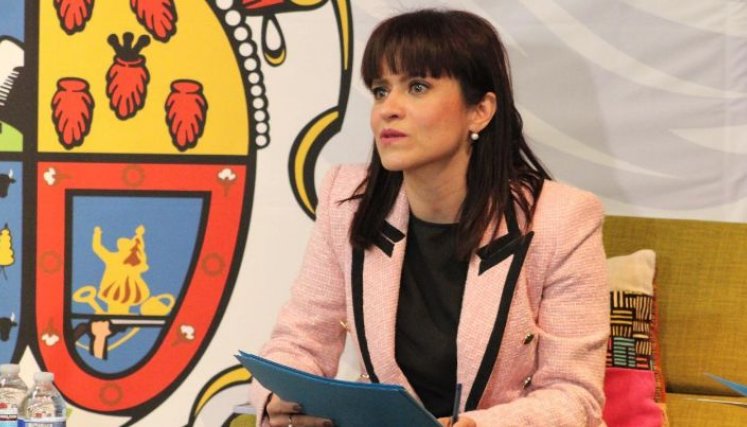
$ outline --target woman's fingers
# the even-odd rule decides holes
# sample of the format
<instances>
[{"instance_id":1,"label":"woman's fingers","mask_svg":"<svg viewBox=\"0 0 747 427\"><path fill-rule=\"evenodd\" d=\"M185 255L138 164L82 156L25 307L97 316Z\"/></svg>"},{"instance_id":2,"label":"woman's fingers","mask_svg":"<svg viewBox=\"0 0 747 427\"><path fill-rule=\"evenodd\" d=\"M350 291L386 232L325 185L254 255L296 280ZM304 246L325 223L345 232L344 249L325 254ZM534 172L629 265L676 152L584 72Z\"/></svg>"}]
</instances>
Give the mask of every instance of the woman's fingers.
<instances>
[{"instance_id":1,"label":"woman's fingers","mask_svg":"<svg viewBox=\"0 0 747 427\"><path fill-rule=\"evenodd\" d=\"M270 400L267 404L266 408L266 412L271 416L275 414L294 414L302 412L302 407L298 403L294 402L286 401L273 394Z\"/></svg>"},{"instance_id":2,"label":"woman's fingers","mask_svg":"<svg viewBox=\"0 0 747 427\"><path fill-rule=\"evenodd\" d=\"M280 413L269 416L269 422L270 426L275 427L333 427L334 425L331 420L302 414L295 414Z\"/></svg>"},{"instance_id":3,"label":"woman's fingers","mask_svg":"<svg viewBox=\"0 0 747 427\"><path fill-rule=\"evenodd\" d=\"M298 403L286 401L273 394L266 406L266 411L268 416L268 420L271 427L333 427L331 420L302 414L302 407Z\"/></svg>"},{"instance_id":4,"label":"woman's fingers","mask_svg":"<svg viewBox=\"0 0 747 427\"><path fill-rule=\"evenodd\" d=\"M307 415L292 415L292 423L293 427L333 427L333 424L331 420L311 416ZM288 424L283 425L287 426Z\"/></svg>"},{"instance_id":5,"label":"woman's fingers","mask_svg":"<svg viewBox=\"0 0 747 427\"><path fill-rule=\"evenodd\" d=\"M301 406L298 403L286 401L273 394L267 404L266 408L269 424L273 427L286 427L291 425L298 426L297 424L292 423L292 419L291 416L300 414L302 410Z\"/></svg>"},{"instance_id":6,"label":"woman's fingers","mask_svg":"<svg viewBox=\"0 0 747 427\"><path fill-rule=\"evenodd\" d=\"M467 417L462 417L458 418L460 419L452 426L455 427L476 427L476 424L477 425L475 421Z\"/></svg>"},{"instance_id":7,"label":"woman's fingers","mask_svg":"<svg viewBox=\"0 0 747 427\"><path fill-rule=\"evenodd\" d=\"M468 417L461 416L458 421L454 424L451 423L451 417L444 417L437 419L443 427L476 427L476 422Z\"/></svg>"}]
</instances>

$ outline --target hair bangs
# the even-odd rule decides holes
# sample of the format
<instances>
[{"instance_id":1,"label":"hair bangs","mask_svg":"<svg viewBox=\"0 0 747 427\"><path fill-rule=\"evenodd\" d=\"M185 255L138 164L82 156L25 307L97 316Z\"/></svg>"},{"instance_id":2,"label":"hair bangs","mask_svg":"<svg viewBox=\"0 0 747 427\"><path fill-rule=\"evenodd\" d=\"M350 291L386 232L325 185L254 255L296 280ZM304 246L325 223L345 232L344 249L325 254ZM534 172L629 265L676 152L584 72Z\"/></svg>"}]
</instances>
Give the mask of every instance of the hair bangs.
<instances>
[{"instance_id":1,"label":"hair bangs","mask_svg":"<svg viewBox=\"0 0 747 427\"><path fill-rule=\"evenodd\" d=\"M458 40L454 38L450 23L438 12L429 13L425 13L400 15L386 22L375 29L370 38L363 56L361 70L363 80L368 87L387 70L395 74L401 74L409 76L452 77L462 79L468 73L461 69L465 63L465 51L458 46Z\"/></svg>"}]
</instances>

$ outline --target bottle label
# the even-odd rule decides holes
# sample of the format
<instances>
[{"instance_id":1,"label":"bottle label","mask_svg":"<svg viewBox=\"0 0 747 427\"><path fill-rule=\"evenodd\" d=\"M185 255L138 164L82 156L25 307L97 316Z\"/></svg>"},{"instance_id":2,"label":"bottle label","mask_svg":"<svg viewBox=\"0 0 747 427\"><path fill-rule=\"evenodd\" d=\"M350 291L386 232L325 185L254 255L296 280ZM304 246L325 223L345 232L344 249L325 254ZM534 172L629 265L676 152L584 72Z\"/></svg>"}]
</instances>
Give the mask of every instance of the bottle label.
<instances>
[{"instance_id":1,"label":"bottle label","mask_svg":"<svg viewBox=\"0 0 747 427\"><path fill-rule=\"evenodd\" d=\"M21 427L65 427L66 423L64 418L54 417L56 418L30 419L32 420L18 420L18 426Z\"/></svg>"},{"instance_id":2,"label":"bottle label","mask_svg":"<svg viewBox=\"0 0 747 427\"><path fill-rule=\"evenodd\" d=\"M17 407L14 405L10 405L1 409L0 410L0 427L17 427L18 411Z\"/></svg>"}]
</instances>

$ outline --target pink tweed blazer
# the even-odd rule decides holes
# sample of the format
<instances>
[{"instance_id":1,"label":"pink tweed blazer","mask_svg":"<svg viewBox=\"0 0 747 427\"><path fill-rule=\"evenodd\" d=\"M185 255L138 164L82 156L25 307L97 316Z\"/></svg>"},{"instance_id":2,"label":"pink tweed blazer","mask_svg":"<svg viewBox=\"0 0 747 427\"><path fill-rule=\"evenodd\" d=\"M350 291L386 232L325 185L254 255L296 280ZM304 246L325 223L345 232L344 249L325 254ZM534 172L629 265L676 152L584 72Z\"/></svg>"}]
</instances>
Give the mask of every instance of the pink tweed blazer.
<instances>
[{"instance_id":1,"label":"pink tweed blazer","mask_svg":"<svg viewBox=\"0 0 747 427\"><path fill-rule=\"evenodd\" d=\"M514 217L502 221L496 241L487 232L481 249L472 256L469 264L457 337L457 380L463 384L462 410L480 426L601 426L606 345L609 329L609 306L605 256L601 236L603 213L600 202L591 194L548 180L538 201L531 232L523 234ZM361 380L400 384L417 396L395 360L395 323L409 212L406 196L402 191L387 219L388 224L378 245L364 251L352 249L347 236L357 202L345 202L365 176L364 166L337 166L327 174L320 194L315 225L300 273L292 289L291 298L282 309L271 338L260 353L267 358L313 373L334 378L346 337L350 337L359 349ZM252 387L252 402L258 409L258 424L265 425L263 409L270 393L256 383Z\"/></svg>"}]
</instances>

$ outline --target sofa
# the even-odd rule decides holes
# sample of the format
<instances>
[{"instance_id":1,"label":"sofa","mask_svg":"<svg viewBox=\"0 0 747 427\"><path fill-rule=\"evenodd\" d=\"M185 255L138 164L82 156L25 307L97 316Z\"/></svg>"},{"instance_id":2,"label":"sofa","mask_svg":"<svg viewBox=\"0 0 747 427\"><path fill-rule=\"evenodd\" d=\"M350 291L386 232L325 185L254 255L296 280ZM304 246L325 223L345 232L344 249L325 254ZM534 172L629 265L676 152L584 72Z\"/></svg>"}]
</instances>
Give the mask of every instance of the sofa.
<instances>
[{"instance_id":1,"label":"sofa","mask_svg":"<svg viewBox=\"0 0 747 427\"><path fill-rule=\"evenodd\" d=\"M655 271L653 281L655 314L652 332L657 350L654 355L661 386L666 393L657 393L657 399L665 409L665 422L674 427L747 426L747 399L705 374L712 374L743 384L747 384L747 272L747 224L689 220L661 219L639 217L607 216L604 226L604 242L608 257L622 256L644 249L652 249L655 253Z\"/></svg>"}]
</instances>

